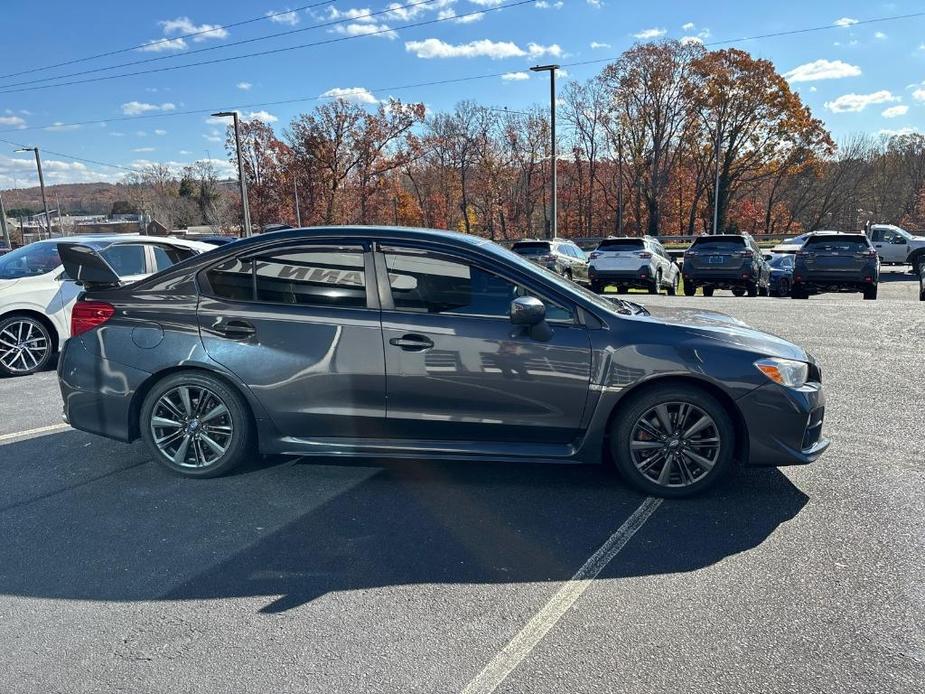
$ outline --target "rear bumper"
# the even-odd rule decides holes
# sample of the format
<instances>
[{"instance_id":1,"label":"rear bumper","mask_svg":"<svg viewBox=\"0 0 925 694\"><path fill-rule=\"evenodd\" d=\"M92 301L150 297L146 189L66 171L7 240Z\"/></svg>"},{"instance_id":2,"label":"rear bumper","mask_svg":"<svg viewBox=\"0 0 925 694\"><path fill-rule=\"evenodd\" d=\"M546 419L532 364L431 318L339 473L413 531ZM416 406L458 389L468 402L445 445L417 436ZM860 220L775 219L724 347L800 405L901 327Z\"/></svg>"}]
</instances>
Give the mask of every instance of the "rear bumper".
<instances>
[{"instance_id":1,"label":"rear bumper","mask_svg":"<svg viewBox=\"0 0 925 694\"><path fill-rule=\"evenodd\" d=\"M757 283L758 275L753 271L740 269L730 270L690 269L685 268L681 271L686 284L692 283L698 286L714 286L722 288L740 286Z\"/></svg>"},{"instance_id":2,"label":"rear bumper","mask_svg":"<svg viewBox=\"0 0 925 694\"><path fill-rule=\"evenodd\" d=\"M151 375L146 372L112 362L89 352L79 339L71 339L66 342L59 359L58 374L63 403L63 418L74 428L122 441L129 441L133 439L130 423L132 401L137 388Z\"/></svg>"},{"instance_id":3,"label":"rear bumper","mask_svg":"<svg viewBox=\"0 0 925 694\"><path fill-rule=\"evenodd\" d=\"M878 273L821 273L817 272L809 273L804 272L794 276L794 285L814 289L831 289L836 288L860 291L866 287L876 286L879 280Z\"/></svg>"},{"instance_id":4,"label":"rear bumper","mask_svg":"<svg viewBox=\"0 0 925 694\"><path fill-rule=\"evenodd\" d=\"M770 383L754 390L737 401L749 434L749 453L747 462L748 466L783 466L809 464L819 458L831 444L822 434L825 409L825 399L821 384L808 384L796 390Z\"/></svg>"},{"instance_id":5,"label":"rear bumper","mask_svg":"<svg viewBox=\"0 0 925 694\"><path fill-rule=\"evenodd\" d=\"M593 281L604 281L612 283L617 283L629 286L648 287L651 283L653 279L652 269L648 264L635 269L600 269L593 266L589 266L588 271L589 279Z\"/></svg>"}]
</instances>

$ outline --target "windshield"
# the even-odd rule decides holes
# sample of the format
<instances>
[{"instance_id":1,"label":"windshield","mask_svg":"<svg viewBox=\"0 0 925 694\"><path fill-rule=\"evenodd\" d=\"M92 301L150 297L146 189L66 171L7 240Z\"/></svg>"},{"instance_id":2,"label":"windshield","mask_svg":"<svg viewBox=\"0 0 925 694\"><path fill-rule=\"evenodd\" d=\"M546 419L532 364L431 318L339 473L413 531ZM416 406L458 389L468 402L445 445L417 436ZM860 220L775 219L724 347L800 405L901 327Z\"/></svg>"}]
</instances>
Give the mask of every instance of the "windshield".
<instances>
[{"instance_id":1,"label":"windshield","mask_svg":"<svg viewBox=\"0 0 925 694\"><path fill-rule=\"evenodd\" d=\"M738 238L728 238L710 239L700 238L695 241L689 250L700 252L725 253L737 252L742 251L745 246L745 239L740 237Z\"/></svg>"},{"instance_id":2,"label":"windshield","mask_svg":"<svg viewBox=\"0 0 925 694\"><path fill-rule=\"evenodd\" d=\"M605 251L635 250L644 248L644 243L642 239L604 239L599 244L596 250Z\"/></svg>"},{"instance_id":3,"label":"windshield","mask_svg":"<svg viewBox=\"0 0 925 694\"><path fill-rule=\"evenodd\" d=\"M15 279L41 275L51 272L60 267L61 263L57 248L57 242L53 241L34 242L0 257L0 279Z\"/></svg>"},{"instance_id":4,"label":"windshield","mask_svg":"<svg viewBox=\"0 0 925 694\"><path fill-rule=\"evenodd\" d=\"M793 267L793 255L775 255L767 262L771 268L780 269L789 269Z\"/></svg>"},{"instance_id":5,"label":"windshield","mask_svg":"<svg viewBox=\"0 0 925 694\"><path fill-rule=\"evenodd\" d=\"M550 246L548 242L520 242L513 245L512 249L516 254L532 256L550 254Z\"/></svg>"}]
</instances>

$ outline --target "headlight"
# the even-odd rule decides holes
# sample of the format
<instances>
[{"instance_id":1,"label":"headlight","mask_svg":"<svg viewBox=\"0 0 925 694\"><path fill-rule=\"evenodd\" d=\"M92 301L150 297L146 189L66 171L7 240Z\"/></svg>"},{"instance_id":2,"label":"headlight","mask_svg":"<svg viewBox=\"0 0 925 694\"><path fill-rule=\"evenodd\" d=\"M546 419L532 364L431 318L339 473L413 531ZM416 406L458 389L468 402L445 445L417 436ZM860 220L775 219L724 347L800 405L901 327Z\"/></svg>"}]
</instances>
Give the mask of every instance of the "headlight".
<instances>
[{"instance_id":1,"label":"headlight","mask_svg":"<svg viewBox=\"0 0 925 694\"><path fill-rule=\"evenodd\" d=\"M777 358L768 358L755 361L756 368L772 381L781 385L793 388L797 388L805 384L807 380L809 368L807 363L799 361Z\"/></svg>"}]
</instances>

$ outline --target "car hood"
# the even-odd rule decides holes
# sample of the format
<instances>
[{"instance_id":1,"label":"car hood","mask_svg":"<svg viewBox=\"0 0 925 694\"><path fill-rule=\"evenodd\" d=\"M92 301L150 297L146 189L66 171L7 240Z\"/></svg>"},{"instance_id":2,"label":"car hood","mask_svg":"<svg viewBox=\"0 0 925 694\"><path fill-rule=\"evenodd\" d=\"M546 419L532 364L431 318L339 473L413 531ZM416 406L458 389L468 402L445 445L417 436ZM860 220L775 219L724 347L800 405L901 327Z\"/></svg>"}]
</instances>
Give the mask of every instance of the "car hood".
<instances>
[{"instance_id":1,"label":"car hood","mask_svg":"<svg viewBox=\"0 0 925 694\"><path fill-rule=\"evenodd\" d=\"M663 307L647 307L651 315L637 318L662 324L686 328L704 338L768 356L778 357L803 361L813 361L803 348L775 335L758 330L738 319L716 311L696 309L683 309Z\"/></svg>"}]
</instances>

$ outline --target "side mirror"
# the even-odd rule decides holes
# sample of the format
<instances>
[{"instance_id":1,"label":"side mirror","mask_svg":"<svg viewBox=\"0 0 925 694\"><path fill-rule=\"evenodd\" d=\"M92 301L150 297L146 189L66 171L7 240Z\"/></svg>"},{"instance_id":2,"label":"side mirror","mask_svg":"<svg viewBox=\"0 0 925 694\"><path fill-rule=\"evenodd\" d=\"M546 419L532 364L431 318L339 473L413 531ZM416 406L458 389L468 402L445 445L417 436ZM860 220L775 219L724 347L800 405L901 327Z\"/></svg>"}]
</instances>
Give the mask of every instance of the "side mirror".
<instances>
[{"instance_id":1,"label":"side mirror","mask_svg":"<svg viewBox=\"0 0 925 694\"><path fill-rule=\"evenodd\" d=\"M511 304L510 311L510 317L512 324L531 327L537 325L545 320L545 306L540 300L534 297L525 296L514 299Z\"/></svg>"}]
</instances>

